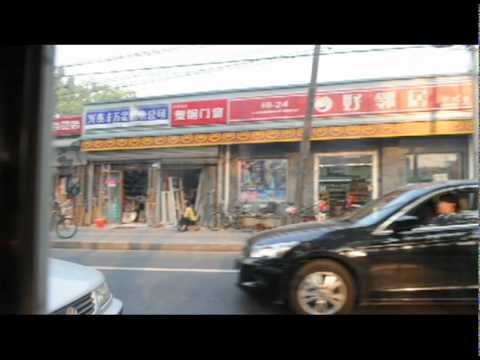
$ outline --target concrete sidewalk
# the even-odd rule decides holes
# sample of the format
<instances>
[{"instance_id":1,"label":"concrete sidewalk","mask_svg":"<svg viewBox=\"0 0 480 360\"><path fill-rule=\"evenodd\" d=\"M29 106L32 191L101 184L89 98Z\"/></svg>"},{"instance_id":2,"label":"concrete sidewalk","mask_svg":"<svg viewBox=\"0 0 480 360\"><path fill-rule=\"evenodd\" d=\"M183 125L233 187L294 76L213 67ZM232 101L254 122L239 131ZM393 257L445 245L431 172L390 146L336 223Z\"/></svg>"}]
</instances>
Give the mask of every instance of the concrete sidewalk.
<instances>
[{"instance_id":1,"label":"concrete sidewalk","mask_svg":"<svg viewBox=\"0 0 480 360\"><path fill-rule=\"evenodd\" d=\"M182 251L213 251L240 252L244 248L246 239L255 233L250 231L224 230L215 231L204 229L197 231L179 232L173 228L159 228L127 226L113 226L102 229L93 227L80 227L76 235L71 239L59 239L55 233L50 233L50 248L84 249L123 250L159 250Z\"/></svg>"}]
</instances>

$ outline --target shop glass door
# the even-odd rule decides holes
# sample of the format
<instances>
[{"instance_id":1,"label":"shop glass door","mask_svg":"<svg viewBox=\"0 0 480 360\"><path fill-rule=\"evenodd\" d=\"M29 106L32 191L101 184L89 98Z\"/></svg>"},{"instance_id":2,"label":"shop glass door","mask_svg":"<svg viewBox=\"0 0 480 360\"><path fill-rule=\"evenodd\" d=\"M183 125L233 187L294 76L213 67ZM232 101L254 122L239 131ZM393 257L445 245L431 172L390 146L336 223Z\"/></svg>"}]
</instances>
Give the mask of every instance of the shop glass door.
<instances>
[{"instance_id":1,"label":"shop glass door","mask_svg":"<svg viewBox=\"0 0 480 360\"><path fill-rule=\"evenodd\" d=\"M317 155L316 160L316 187L315 191L317 203L317 212L319 216L319 220L327 218L344 216L367 203L378 196L377 181L377 156L375 152L360 152L356 153L344 153L322 154Z\"/></svg>"}]
</instances>

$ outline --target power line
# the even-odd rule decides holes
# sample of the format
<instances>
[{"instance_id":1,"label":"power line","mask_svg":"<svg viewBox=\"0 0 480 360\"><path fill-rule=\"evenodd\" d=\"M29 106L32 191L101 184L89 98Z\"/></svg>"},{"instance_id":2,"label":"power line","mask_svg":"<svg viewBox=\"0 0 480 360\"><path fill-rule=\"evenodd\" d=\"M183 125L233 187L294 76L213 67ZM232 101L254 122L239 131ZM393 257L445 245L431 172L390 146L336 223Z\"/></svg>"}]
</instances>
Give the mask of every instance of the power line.
<instances>
[{"instance_id":1,"label":"power line","mask_svg":"<svg viewBox=\"0 0 480 360\"><path fill-rule=\"evenodd\" d=\"M120 60L128 59L136 57L140 57L158 55L164 54L172 52L194 46L195 47L206 47L212 45L180 45L182 46L177 46L173 48L159 49L146 50L144 51L127 54L110 57L99 59L76 63L56 66L58 68L67 68L83 66L115 61Z\"/></svg>"},{"instance_id":2,"label":"power line","mask_svg":"<svg viewBox=\"0 0 480 360\"><path fill-rule=\"evenodd\" d=\"M248 62L238 63L225 64L221 66L210 67L203 69L195 70L191 71L174 73L166 77L156 78L152 80L143 82L136 82L118 85L113 88L120 89L124 89L135 86L136 87L148 85L161 81L193 76L198 75L203 73L207 74L216 71L223 70L229 68L248 65L258 65L258 62ZM287 55L280 57L270 57L268 61L273 61L284 60L286 56L289 59L295 59L300 57L297 55ZM58 97L63 100L67 100L75 97L75 94L68 94L65 96ZM102 90L89 93L91 94L96 94L102 92ZM363 50L359 51L354 50L352 51L359 52L367 52L367 50ZM368 51L376 51L378 49L372 49ZM348 51L342 51L342 53L346 53ZM425 48L425 45L420 47ZM416 45L415 48L419 48ZM405 47L401 48L405 50ZM378 51L382 51L383 49Z\"/></svg>"},{"instance_id":3,"label":"power line","mask_svg":"<svg viewBox=\"0 0 480 360\"><path fill-rule=\"evenodd\" d=\"M163 75L167 72L175 69L168 69L166 70L160 69L155 71L142 73L135 73L132 75L125 74L121 75L115 75L108 78L103 78L102 76L101 82L106 83L112 86L116 86L113 84L117 84L126 80L134 79L138 79L142 77L148 76L150 77L154 76ZM267 45L268 46L263 46L259 49L250 49L246 52L250 54L253 50L258 56L259 51L260 52L270 51L271 46ZM299 52L297 51L292 54L296 54ZM179 74L177 72L173 74Z\"/></svg>"},{"instance_id":4,"label":"power line","mask_svg":"<svg viewBox=\"0 0 480 360\"><path fill-rule=\"evenodd\" d=\"M185 77L193 76L204 73L207 74L212 72L226 69L240 66L251 65L258 65L258 63L246 62L248 63L242 63L224 64L224 65L189 71L185 72L186 71L174 73L169 76L158 78L152 80L132 83L122 84L114 86L117 89L121 89L128 88L134 86L143 86L152 84L158 82L158 81L175 79ZM58 97L63 100L68 100L74 98L76 94L67 94L66 96ZM89 93L92 94L96 94L101 92L102 90ZM273 59L269 61L278 61L284 59Z\"/></svg>"},{"instance_id":5,"label":"power line","mask_svg":"<svg viewBox=\"0 0 480 360\"><path fill-rule=\"evenodd\" d=\"M308 54L304 54L302 55L290 56L286 55L261 58L254 58L246 59L230 60L224 61L208 62L188 64L181 64L161 66L132 69L115 70L102 72L80 73L68 75L65 75L65 77L70 76L82 76L101 75L108 74L129 72L142 71L147 71L161 69L168 69L190 67L202 66L213 65L219 65L233 63L254 62L261 61L265 61L277 59L286 59L307 56L311 56Z\"/></svg>"},{"instance_id":6,"label":"power line","mask_svg":"<svg viewBox=\"0 0 480 360\"><path fill-rule=\"evenodd\" d=\"M166 69L190 67L227 64L241 62L255 62L272 60L277 59L287 59L305 57L309 57L313 55L310 53L304 53L306 54L294 55L281 55L259 58L251 58L232 60L218 61L197 63L169 65L138 68L114 70L106 71L92 72L76 73L63 76L66 77L100 75L141 71L148 71L160 69ZM387 48L368 49L362 50L363 49L340 51L325 52L319 55L330 55L347 54L362 53L379 52L397 50L402 50L418 48L431 48L430 46L424 45L418 45L416 46L407 46Z\"/></svg>"},{"instance_id":7,"label":"power line","mask_svg":"<svg viewBox=\"0 0 480 360\"><path fill-rule=\"evenodd\" d=\"M153 77L153 74L146 74L138 74L131 76L123 77L119 79L115 78L98 80L103 84L107 84L110 86L117 86L128 87L137 85L145 85L150 84L156 82L155 80L146 82L142 81L137 81L124 84L123 81L131 79L139 79L140 77L144 77L149 76L149 78ZM159 78L155 75L155 79L161 80L166 79L171 79L176 77L180 78L186 75L195 74L205 72L211 72L210 69L215 71L217 69L222 70L224 66L218 67L210 67L193 72L174 72L173 74L166 77L162 76ZM282 58L278 58L272 57L265 61L278 61L284 60L285 55L291 58L287 60L294 60L299 57L290 55L304 55L296 53L284 54ZM387 49L380 49L358 50L337 51L335 54L342 53L361 52L382 51L386 51L392 49L391 48ZM252 62L239 63L230 64L237 66L243 66L248 64ZM399 47L395 50L405 49L407 47ZM425 48L429 46L427 46L423 45L419 48ZM414 46L410 46L407 48L411 48ZM456 50L460 49L457 46ZM260 62L253 62L258 64ZM162 74L155 74L158 75L164 75Z\"/></svg>"},{"instance_id":8,"label":"power line","mask_svg":"<svg viewBox=\"0 0 480 360\"><path fill-rule=\"evenodd\" d=\"M242 64L237 63L235 64L228 64L220 66L213 67L185 72L179 73L175 73L168 76L147 81L125 84L115 86L115 89L126 89L134 86L136 87L148 85L156 83L160 81L168 80L198 75L203 73L207 74L212 72L234 67L246 65L252 65L252 63L240 63ZM69 100L75 98L75 94L67 94L69 95L59 97L59 99L64 100ZM102 90L94 91L89 94L94 95L102 92Z\"/></svg>"}]
</instances>

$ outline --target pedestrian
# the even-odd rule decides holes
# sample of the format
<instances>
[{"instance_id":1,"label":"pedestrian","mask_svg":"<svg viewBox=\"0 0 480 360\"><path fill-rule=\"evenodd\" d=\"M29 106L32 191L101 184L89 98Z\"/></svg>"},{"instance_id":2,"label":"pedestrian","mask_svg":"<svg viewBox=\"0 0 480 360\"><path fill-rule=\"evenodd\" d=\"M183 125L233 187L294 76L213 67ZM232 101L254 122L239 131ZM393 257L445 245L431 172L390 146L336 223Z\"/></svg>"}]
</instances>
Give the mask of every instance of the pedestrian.
<instances>
[{"instance_id":1,"label":"pedestrian","mask_svg":"<svg viewBox=\"0 0 480 360\"><path fill-rule=\"evenodd\" d=\"M185 203L185 209L184 213L179 222L178 226L178 230L181 231L186 231L188 230L188 226L195 225L197 222L199 218L192 206L191 202L187 200Z\"/></svg>"}]
</instances>

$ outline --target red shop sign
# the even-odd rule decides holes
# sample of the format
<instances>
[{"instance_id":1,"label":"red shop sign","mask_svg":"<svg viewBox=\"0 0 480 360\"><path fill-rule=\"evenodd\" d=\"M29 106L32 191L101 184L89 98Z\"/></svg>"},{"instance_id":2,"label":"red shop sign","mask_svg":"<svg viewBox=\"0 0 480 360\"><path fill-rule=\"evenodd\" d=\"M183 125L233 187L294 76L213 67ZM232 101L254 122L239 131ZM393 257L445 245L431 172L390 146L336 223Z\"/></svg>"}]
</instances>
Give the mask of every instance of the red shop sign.
<instances>
[{"instance_id":1,"label":"red shop sign","mask_svg":"<svg viewBox=\"0 0 480 360\"><path fill-rule=\"evenodd\" d=\"M64 117L57 118L53 120L53 130L55 136L64 136L81 135L82 121L82 116L66 116Z\"/></svg>"},{"instance_id":2,"label":"red shop sign","mask_svg":"<svg viewBox=\"0 0 480 360\"><path fill-rule=\"evenodd\" d=\"M260 121L299 118L305 116L306 103L307 97L303 95L291 95L268 97L233 99L230 103L230 122L243 121Z\"/></svg>"},{"instance_id":3,"label":"red shop sign","mask_svg":"<svg viewBox=\"0 0 480 360\"><path fill-rule=\"evenodd\" d=\"M314 104L314 117L331 117L380 114L448 110L472 109L472 88L470 83L452 84L377 88L338 91L334 92L318 92ZM230 122L273 120L303 118L306 112L307 94L294 94L289 95L270 97L244 98L231 100L230 117Z\"/></svg>"},{"instance_id":4,"label":"red shop sign","mask_svg":"<svg viewBox=\"0 0 480 360\"><path fill-rule=\"evenodd\" d=\"M176 127L196 125L226 124L227 118L227 99L222 99L220 100L211 100L177 103L172 104L172 126Z\"/></svg>"}]
</instances>

